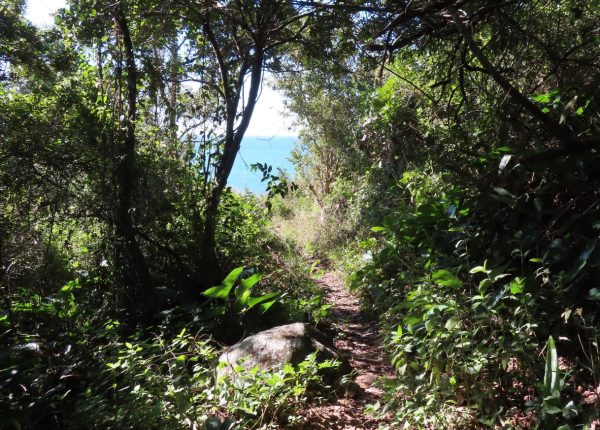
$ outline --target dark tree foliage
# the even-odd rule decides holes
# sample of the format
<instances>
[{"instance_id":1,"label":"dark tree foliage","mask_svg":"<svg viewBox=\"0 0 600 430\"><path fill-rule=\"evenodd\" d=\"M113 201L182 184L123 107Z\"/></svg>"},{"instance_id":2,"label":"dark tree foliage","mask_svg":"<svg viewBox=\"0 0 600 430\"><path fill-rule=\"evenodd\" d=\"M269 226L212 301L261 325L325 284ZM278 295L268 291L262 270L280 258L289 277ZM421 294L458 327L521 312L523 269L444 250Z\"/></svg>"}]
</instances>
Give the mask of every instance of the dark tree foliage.
<instances>
[{"instance_id":1,"label":"dark tree foliage","mask_svg":"<svg viewBox=\"0 0 600 430\"><path fill-rule=\"evenodd\" d=\"M491 427L501 419L513 427L573 428L598 418L589 396L597 378L598 307L597 220L600 208L597 197L600 135L598 6L595 1L426 1L317 3L319 8L332 14L350 13L358 47L346 79L356 79L365 86L361 111L326 111L332 103L342 103L357 90L351 83L342 91L321 79L322 86L306 95L301 88L312 88L316 79L310 75L285 79L282 85L304 126L303 145L326 144L301 158L309 166L308 181L318 181L322 168L344 172L329 186L328 223L354 231L375 224L373 236L359 244L373 255L373 261L354 274L354 282L394 334L388 341L400 380L390 392L389 405L397 411L397 419L426 427L451 425L453 414L469 417L460 407L477 405L476 419ZM532 381L543 380L545 348L557 348L571 377L558 391L536 387ZM327 137L337 127L348 127L348 140ZM335 151L334 166L321 156L325 149ZM359 79L366 67L376 80ZM362 155L363 165L354 163L357 149ZM351 189L355 205L345 206ZM311 64L299 56L297 64Z\"/></svg>"},{"instance_id":2,"label":"dark tree foliage","mask_svg":"<svg viewBox=\"0 0 600 430\"><path fill-rule=\"evenodd\" d=\"M349 260L351 283L380 322L397 378L386 385L382 413L392 412L394 424L426 428L590 428L598 422L600 274L600 158L600 7L596 1L573 0L249 1L70 0L48 31L36 28L24 19L25 0L4 0L0 6L0 428L180 428L227 427L226 416L240 428L257 427L291 412L308 398L305 389L317 380L315 360L276 377L251 373L240 386L217 387L211 379L219 341L234 342L247 333L290 320L324 317L328 309L310 278L314 271L296 248L272 236L267 218L284 207L280 195L300 205L313 198L320 218L312 251ZM265 199L237 194L228 187L228 179L268 73L275 75L302 130L295 158L299 189L264 163L256 164L269 188Z\"/></svg>"}]
</instances>

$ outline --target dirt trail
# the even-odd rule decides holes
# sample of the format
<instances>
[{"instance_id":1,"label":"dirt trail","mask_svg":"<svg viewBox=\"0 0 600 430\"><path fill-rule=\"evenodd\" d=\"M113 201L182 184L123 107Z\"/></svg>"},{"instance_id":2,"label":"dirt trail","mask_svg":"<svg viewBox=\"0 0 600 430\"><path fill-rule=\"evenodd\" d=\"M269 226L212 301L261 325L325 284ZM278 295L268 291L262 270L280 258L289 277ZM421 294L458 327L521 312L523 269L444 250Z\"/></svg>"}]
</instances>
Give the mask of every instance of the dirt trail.
<instances>
[{"instance_id":1,"label":"dirt trail","mask_svg":"<svg viewBox=\"0 0 600 430\"><path fill-rule=\"evenodd\" d=\"M372 385L378 377L393 377L393 370L389 364L380 342L377 326L361 312L359 300L347 291L339 277L333 272L328 272L318 281L326 292L326 300L332 305L331 313L336 334L335 345L347 358L356 374L354 381L360 386L360 390L352 396L340 397L334 401L320 406L314 406L300 413L307 420L304 429L353 430L374 430L387 428L384 421L375 419L364 412L365 405L376 403L382 394L380 390Z\"/></svg>"}]
</instances>

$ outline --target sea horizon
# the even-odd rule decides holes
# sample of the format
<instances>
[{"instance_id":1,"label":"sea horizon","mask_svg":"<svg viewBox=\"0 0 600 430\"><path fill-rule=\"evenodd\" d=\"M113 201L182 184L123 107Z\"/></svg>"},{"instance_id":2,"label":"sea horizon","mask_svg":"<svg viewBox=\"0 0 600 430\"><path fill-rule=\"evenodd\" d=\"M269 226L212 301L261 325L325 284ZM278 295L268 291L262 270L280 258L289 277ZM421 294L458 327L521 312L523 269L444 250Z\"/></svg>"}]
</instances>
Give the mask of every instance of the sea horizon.
<instances>
[{"instance_id":1,"label":"sea horizon","mask_svg":"<svg viewBox=\"0 0 600 430\"><path fill-rule=\"evenodd\" d=\"M230 175L228 179L228 185L240 193L250 192L258 195L266 193L266 183L261 182L262 177L262 173L258 171L256 172L251 171L250 166L256 163L265 163L273 167L273 173L280 169L284 170L293 179L295 170L293 164L290 159L291 153L298 139L298 135L280 136L245 136L243 140Z\"/></svg>"}]
</instances>

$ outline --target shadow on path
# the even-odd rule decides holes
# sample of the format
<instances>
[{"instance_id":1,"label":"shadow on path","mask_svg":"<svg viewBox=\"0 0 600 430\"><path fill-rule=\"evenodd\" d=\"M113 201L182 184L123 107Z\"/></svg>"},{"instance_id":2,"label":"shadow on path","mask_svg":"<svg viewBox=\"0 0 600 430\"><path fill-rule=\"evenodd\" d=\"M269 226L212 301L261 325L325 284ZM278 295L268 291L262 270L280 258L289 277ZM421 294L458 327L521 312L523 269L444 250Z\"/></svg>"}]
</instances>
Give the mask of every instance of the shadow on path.
<instances>
[{"instance_id":1,"label":"shadow on path","mask_svg":"<svg viewBox=\"0 0 600 430\"><path fill-rule=\"evenodd\" d=\"M343 283L335 273L330 271L325 274L318 282L326 292L326 301L332 305L330 309L336 335L335 340L335 345L349 361L356 375L353 379L360 388L346 397L340 397L330 403L314 406L300 412L306 422L301 429L330 430L374 430L388 428L385 421L376 419L364 412L365 405L377 403L382 393L380 389L372 385L376 379L381 377L394 378L394 373L384 352L376 324L368 319L361 311L359 300L346 289Z\"/></svg>"}]
</instances>

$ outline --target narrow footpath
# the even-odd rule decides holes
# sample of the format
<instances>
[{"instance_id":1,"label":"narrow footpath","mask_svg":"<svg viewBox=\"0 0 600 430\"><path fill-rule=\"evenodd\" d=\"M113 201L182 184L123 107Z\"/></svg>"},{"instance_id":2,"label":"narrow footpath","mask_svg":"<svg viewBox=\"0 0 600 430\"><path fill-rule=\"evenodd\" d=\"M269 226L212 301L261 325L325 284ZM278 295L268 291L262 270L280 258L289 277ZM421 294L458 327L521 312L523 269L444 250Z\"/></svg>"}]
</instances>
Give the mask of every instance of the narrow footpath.
<instances>
[{"instance_id":1,"label":"narrow footpath","mask_svg":"<svg viewBox=\"0 0 600 430\"><path fill-rule=\"evenodd\" d=\"M332 305L330 309L336 335L334 342L339 351L347 358L355 373L354 381L360 388L346 396L342 396L329 403L313 406L300 413L307 420L304 429L327 430L374 430L387 428L385 421L376 419L365 412L365 406L376 403L383 392L372 384L380 377L393 378L394 373L384 353L376 324L368 319L361 311L359 300L348 291L338 276L330 270L318 282L326 292L326 301Z\"/></svg>"}]
</instances>

